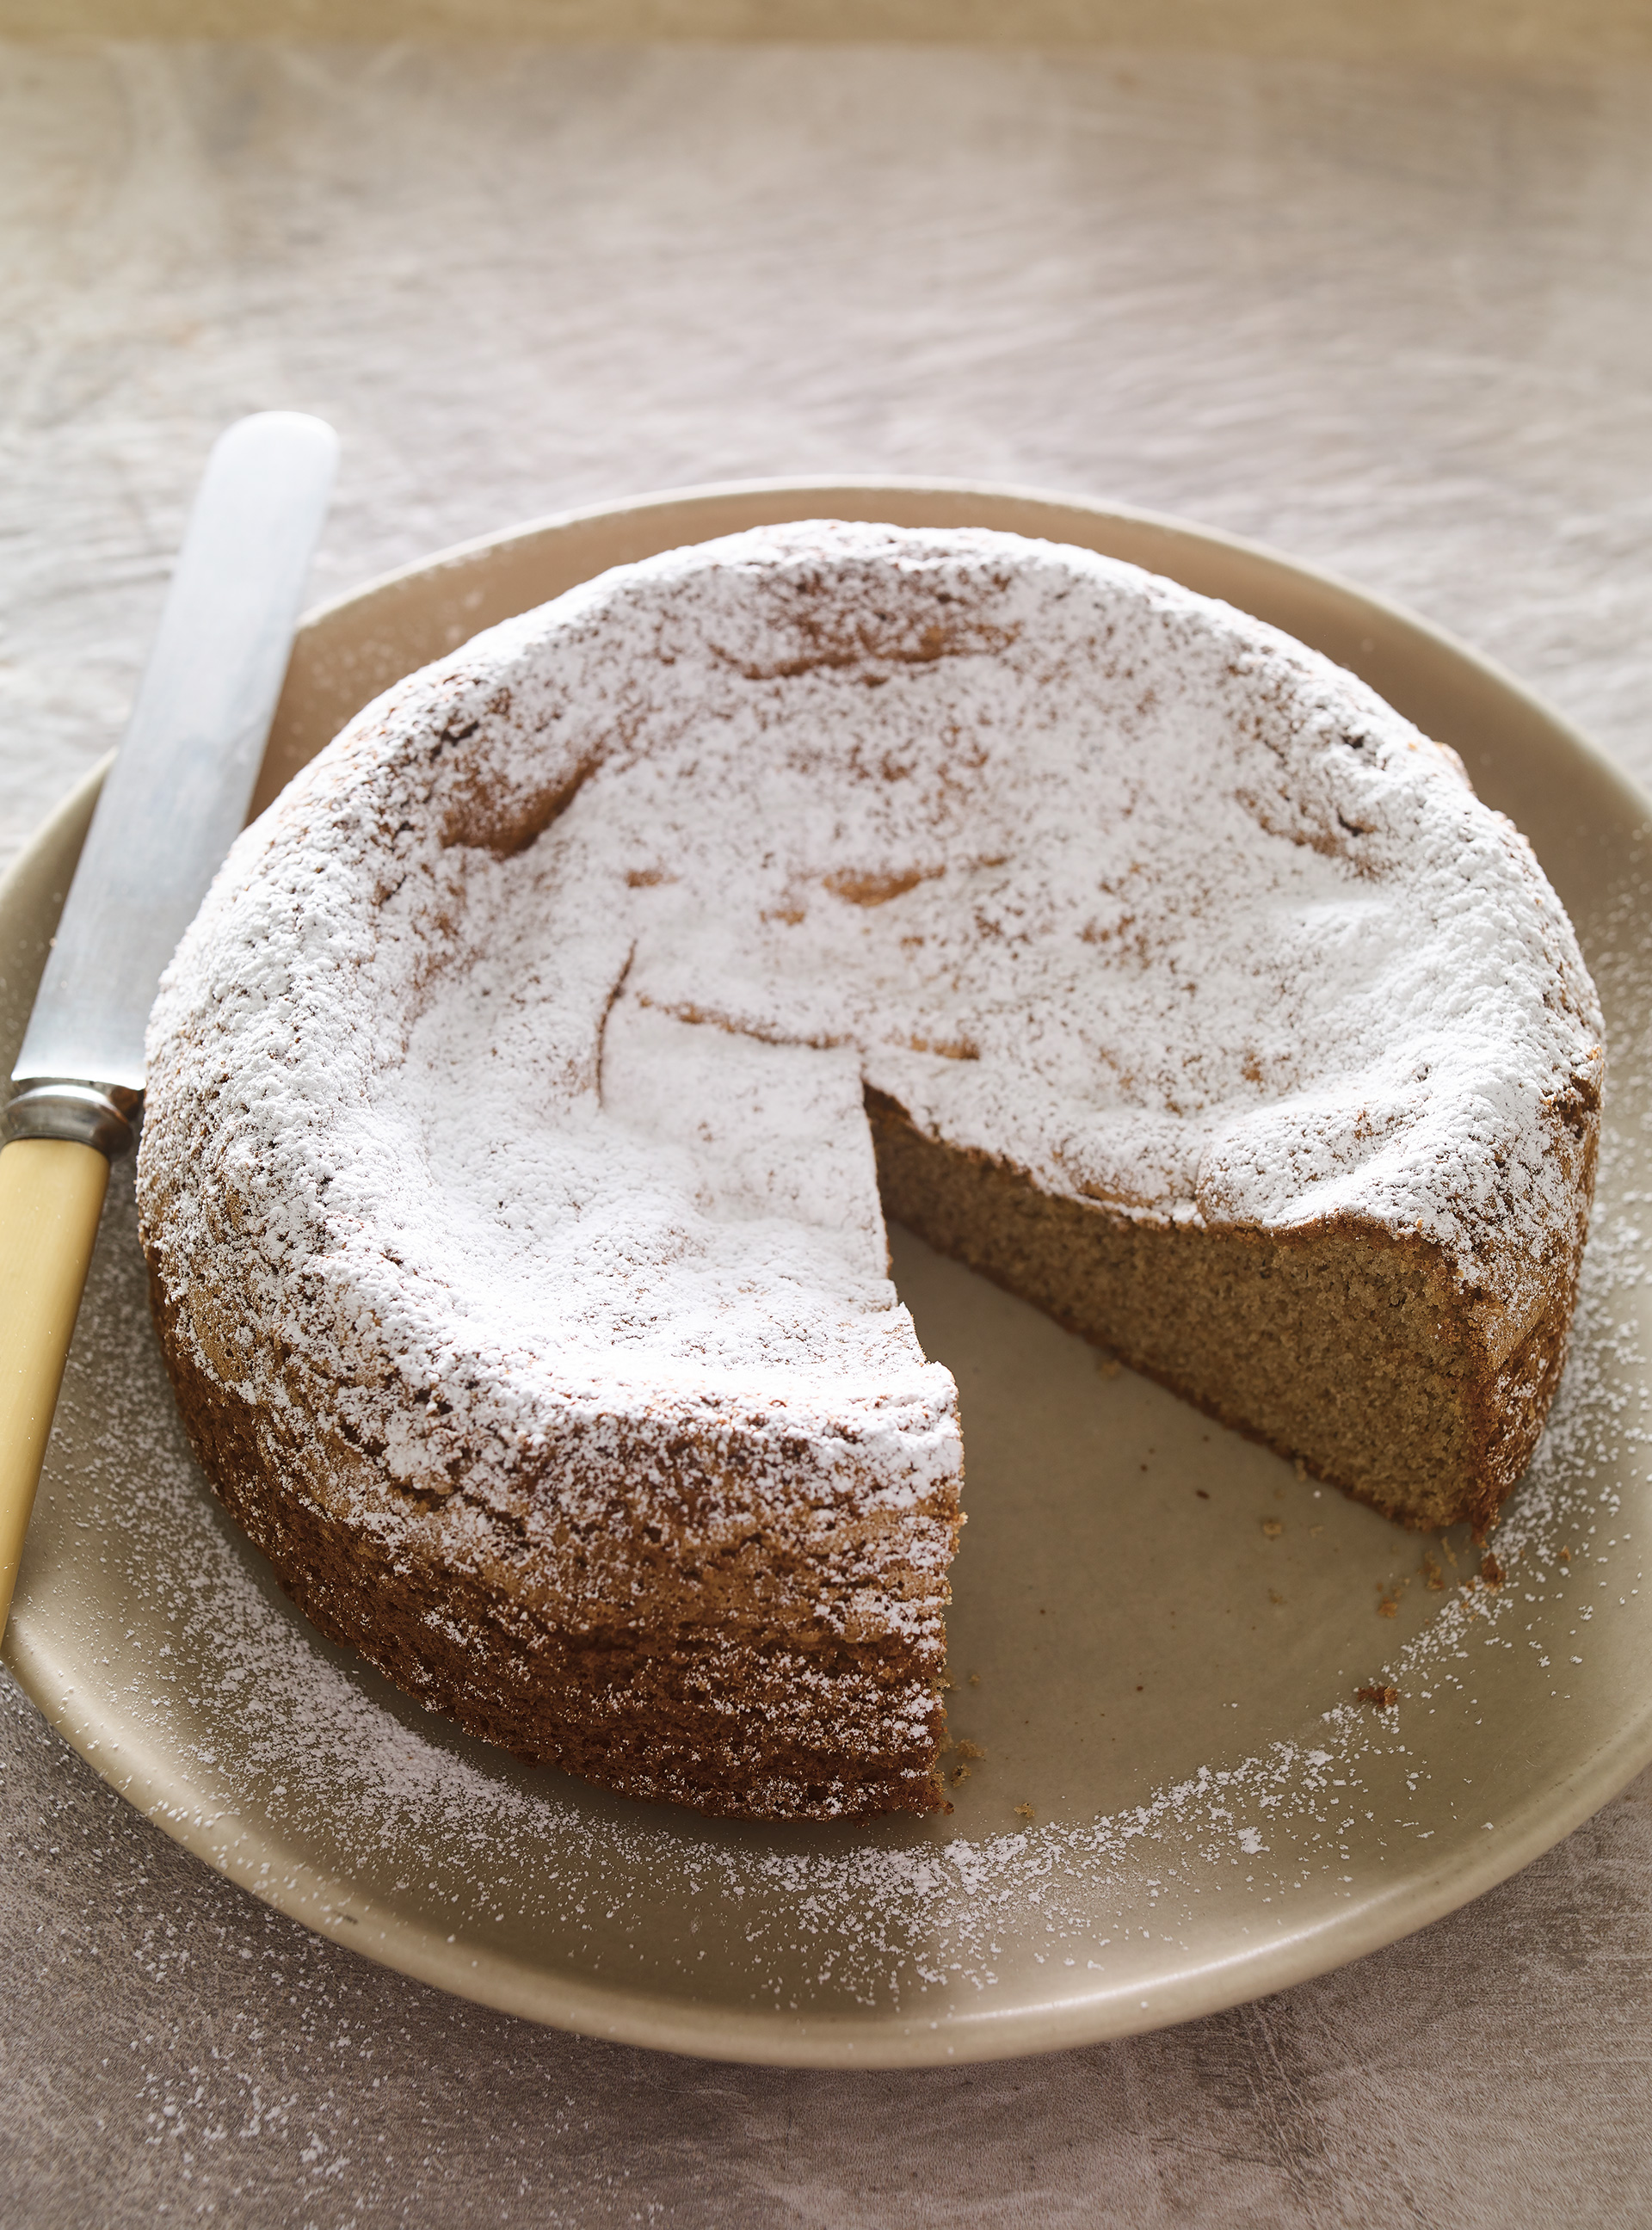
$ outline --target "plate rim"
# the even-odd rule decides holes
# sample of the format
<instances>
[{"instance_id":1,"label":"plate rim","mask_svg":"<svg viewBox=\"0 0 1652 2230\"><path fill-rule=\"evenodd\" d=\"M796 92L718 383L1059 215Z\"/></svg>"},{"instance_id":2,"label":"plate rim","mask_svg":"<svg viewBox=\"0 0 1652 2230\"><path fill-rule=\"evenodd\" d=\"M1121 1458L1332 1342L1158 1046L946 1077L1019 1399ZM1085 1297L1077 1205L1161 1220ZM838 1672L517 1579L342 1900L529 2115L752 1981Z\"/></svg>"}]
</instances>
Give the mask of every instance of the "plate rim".
<instances>
[{"instance_id":1,"label":"plate rim","mask_svg":"<svg viewBox=\"0 0 1652 2230\"><path fill-rule=\"evenodd\" d=\"M6 1636L3 1660L50 1724L106 1782L194 1857L315 1933L411 1978L507 2014L575 2033L701 2059L776 2066L886 2069L963 2064L1075 2048L1211 2014L1333 1971L1423 1929L1500 1885L1573 1832L1652 1762L1652 1698L1624 1718L1489 1844L1468 1843L1333 1917L1164 1978L1038 2006L973 2009L968 2020L888 2012L856 2015L707 2006L622 1982L601 1983L518 1963L394 1912L373 1913L378 1940L368 1942L363 1899L267 1825L180 1808L162 1763L136 1762L130 1727L63 1691L58 1670L34 1654L21 1623ZM300 636L315 641L378 599L583 527L740 501L930 497L986 506L1009 502L1166 537L1167 552L1214 546L1293 586L1371 616L1494 692L1564 752L1578 756L1614 796L1625 817L1652 825L1652 800L1618 764L1500 665L1407 608L1253 540L1153 510L1012 484L924 477L806 475L709 483L560 511L450 545L377 576L306 612ZM113 754L86 772L33 832L0 881L0 923L40 903L35 889L61 856L73 856ZM823 507L791 509L791 518L834 515Z\"/></svg>"}]
</instances>

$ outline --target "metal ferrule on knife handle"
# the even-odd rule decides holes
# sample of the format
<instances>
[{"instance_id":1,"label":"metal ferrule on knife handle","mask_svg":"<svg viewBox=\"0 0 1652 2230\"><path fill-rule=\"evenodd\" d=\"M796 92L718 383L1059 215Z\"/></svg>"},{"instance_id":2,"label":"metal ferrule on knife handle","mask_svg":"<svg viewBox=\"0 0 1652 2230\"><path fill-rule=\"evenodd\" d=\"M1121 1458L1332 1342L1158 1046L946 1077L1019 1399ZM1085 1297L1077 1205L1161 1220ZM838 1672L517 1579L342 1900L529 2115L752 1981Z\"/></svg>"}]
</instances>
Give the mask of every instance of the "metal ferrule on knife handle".
<instances>
[{"instance_id":1,"label":"metal ferrule on knife handle","mask_svg":"<svg viewBox=\"0 0 1652 2230\"><path fill-rule=\"evenodd\" d=\"M78 1080L24 1080L5 1111L5 1144L24 1139L64 1140L95 1148L111 1162L130 1150L135 1141L134 1127L141 1108L141 1093L118 1086L106 1087Z\"/></svg>"},{"instance_id":2,"label":"metal ferrule on knife handle","mask_svg":"<svg viewBox=\"0 0 1652 2230\"><path fill-rule=\"evenodd\" d=\"M337 445L330 427L298 413L265 413L235 424L214 446L126 737L104 783L15 1068L0 1156L0 1634L3 1630L108 1181L110 1163L132 1147L142 1105L145 1028L161 973L246 815L288 659L300 596L330 491Z\"/></svg>"}]
</instances>

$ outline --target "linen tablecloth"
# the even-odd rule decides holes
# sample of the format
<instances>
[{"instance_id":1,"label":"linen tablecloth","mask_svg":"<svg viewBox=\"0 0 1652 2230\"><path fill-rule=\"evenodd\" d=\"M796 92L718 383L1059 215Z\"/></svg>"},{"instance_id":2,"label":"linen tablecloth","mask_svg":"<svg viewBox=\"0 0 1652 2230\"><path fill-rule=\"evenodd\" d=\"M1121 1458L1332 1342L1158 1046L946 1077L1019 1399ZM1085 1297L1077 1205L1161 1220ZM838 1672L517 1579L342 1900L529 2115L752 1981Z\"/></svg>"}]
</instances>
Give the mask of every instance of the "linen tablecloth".
<instances>
[{"instance_id":1,"label":"linen tablecloth","mask_svg":"<svg viewBox=\"0 0 1652 2230\"><path fill-rule=\"evenodd\" d=\"M908 473L1012 480L1157 506L1257 537L1411 604L1514 668L1643 780L1652 783L1652 75L1628 66L1458 70L1116 53L910 48L199 46L132 43L0 48L4 476L0 482L0 855L118 736L206 446L229 418L263 406L315 409L339 427L345 462L313 590L319 597L455 539L569 506L670 485L767 474ZM1175 2031L1041 2059L913 2075L788 2073L687 2062L552 2033L442 1996L323 1943L210 1874L108 1790L0 1680L1 2217L21 2223L833 2225L1454 2225L1643 2220L1652 2210L1651 1777L1508 1885L1408 1942L1291 1993Z\"/></svg>"}]
</instances>

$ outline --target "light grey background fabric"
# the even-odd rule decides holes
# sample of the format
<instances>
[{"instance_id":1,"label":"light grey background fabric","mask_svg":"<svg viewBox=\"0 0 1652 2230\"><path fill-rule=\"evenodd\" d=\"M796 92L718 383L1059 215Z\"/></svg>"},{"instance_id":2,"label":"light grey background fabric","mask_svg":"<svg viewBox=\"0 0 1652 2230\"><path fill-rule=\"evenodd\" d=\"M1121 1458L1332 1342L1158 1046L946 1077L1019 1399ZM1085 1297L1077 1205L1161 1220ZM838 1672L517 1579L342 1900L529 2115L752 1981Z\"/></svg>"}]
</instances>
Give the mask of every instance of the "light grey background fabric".
<instances>
[{"instance_id":1,"label":"light grey background fabric","mask_svg":"<svg viewBox=\"0 0 1652 2230\"><path fill-rule=\"evenodd\" d=\"M717 477L884 470L1013 480L1165 507L1267 539L1411 603L1507 663L1651 783L1652 76L1619 68L1527 76L1141 55L884 49L163 47L1 48L0 858L117 736L206 446L225 420L272 404L319 410L344 435L343 477L314 588L325 595L453 539L574 503ZM861 2226L1631 2223L1652 2214L1652 1777L1503 1890L1404 1944L1285 1996L1165 2034L1036 2061L920 2075L807 2075L695 2065L558 2036L437 1996L318 1941L210 1876L102 1787L6 1679L1 1695L0 2214L7 2222L467 2223Z\"/></svg>"}]
</instances>

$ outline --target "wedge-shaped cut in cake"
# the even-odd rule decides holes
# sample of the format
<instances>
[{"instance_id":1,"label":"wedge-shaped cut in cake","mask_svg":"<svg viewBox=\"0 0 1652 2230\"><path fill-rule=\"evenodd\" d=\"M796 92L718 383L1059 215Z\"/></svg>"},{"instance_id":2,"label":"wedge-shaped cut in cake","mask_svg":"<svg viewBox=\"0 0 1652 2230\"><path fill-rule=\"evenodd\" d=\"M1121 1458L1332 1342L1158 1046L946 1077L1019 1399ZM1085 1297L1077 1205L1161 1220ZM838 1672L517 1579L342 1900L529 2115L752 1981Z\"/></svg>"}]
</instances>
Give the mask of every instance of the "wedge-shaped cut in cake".
<instances>
[{"instance_id":1,"label":"wedge-shaped cut in cake","mask_svg":"<svg viewBox=\"0 0 1652 2230\"><path fill-rule=\"evenodd\" d=\"M946 1595L963 1467L954 1387L921 1350L886 1273L888 1215L1313 1473L1412 1524L1487 1523L1528 1460L1562 1365L1592 1185L1602 1060L1597 1004L1564 913L1521 836L1475 799L1458 763L1341 670L1239 612L1090 552L997 535L813 524L733 538L619 570L475 641L369 706L238 844L167 977L153 1022L139 1196L157 1318L184 1419L210 1480L313 1621L476 1734L632 1795L766 1818L935 1808Z\"/></svg>"}]
</instances>

